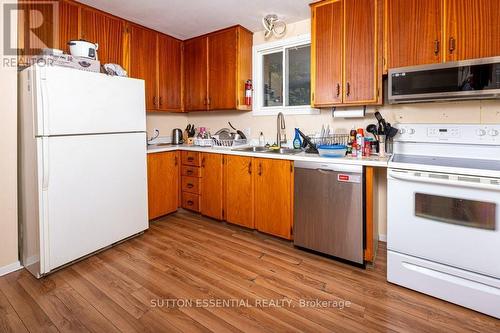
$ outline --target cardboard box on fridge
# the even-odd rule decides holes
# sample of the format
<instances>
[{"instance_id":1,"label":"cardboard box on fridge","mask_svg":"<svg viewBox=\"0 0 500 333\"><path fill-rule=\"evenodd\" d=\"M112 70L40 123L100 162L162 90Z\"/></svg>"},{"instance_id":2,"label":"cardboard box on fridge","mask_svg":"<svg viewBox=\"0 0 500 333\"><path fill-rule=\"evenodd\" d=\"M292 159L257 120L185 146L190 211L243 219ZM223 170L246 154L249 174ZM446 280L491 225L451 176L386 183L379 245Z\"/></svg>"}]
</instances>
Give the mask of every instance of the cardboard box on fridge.
<instances>
[{"instance_id":1,"label":"cardboard box on fridge","mask_svg":"<svg viewBox=\"0 0 500 333\"><path fill-rule=\"evenodd\" d=\"M52 55L41 55L36 57L31 61L41 64L49 66L57 66L71 68L86 71L100 73L100 61L82 57L76 57L71 55L65 54L54 54Z\"/></svg>"}]
</instances>

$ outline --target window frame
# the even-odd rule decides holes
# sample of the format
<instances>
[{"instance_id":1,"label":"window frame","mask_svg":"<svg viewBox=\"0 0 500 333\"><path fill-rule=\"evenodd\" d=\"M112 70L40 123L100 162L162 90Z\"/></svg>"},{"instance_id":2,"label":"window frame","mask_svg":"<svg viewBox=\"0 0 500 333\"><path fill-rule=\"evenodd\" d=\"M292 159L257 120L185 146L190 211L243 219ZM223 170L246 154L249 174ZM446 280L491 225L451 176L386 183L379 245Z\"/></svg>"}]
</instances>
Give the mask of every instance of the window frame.
<instances>
[{"instance_id":1,"label":"window frame","mask_svg":"<svg viewBox=\"0 0 500 333\"><path fill-rule=\"evenodd\" d=\"M287 60L288 54L287 49L295 47L300 47L308 45L311 46L311 34L304 34L298 36L267 43L259 44L253 46L253 94L253 115L276 115L280 112L286 115L303 115L320 114L320 110L307 105L295 106L286 106L288 89L287 85L288 79L288 71ZM282 52L283 66L283 106L273 106L267 107L263 106L263 56L269 54Z\"/></svg>"}]
</instances>

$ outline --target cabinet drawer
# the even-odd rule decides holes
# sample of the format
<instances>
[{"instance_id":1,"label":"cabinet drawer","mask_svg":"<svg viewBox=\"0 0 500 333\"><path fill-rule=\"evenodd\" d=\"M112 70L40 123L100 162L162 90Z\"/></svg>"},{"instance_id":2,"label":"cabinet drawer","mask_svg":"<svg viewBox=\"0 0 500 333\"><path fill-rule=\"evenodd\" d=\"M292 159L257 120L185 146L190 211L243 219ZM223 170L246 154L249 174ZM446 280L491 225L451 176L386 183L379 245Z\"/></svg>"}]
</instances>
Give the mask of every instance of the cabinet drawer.
<instances>
[{"instance_id":1,"label":"cabinet drawer","mask_svg":"<svg viewBox=\"0 0 500 333\"><path fill-rule=\"evenodd\" d=\"M182 192L182 208L194 211L199 212L200 208L200 196L196 194L186 192Z\"/></svg>"},{"instance_id":2,"label":"cabinet drawer","mask_svg":"<svg viewBox=\"0 0 500 333\"><path fill-rule=\"evenodd\" d=\"M195 177L200 178L201 176L201 168L199 167L183 165L181 168L181 174L182 176Z\"/></svg>"},{"instance_id":3,"label":"cabinet drawer","mask_svg":"<svg viewBox=\"0 0 500 333\"><path fill-rule=\"evenodd\" d=\"M200 180L199 178L183 176L182 175L181 188L183 192L187 192L195 194L200 194Z\"/></svg>"},{"instance_id":4,"label":"cabinet drawer","mask_svg":"<svg viewBox=\"0 0 500 333\"><path fill-rule=\"evenodd\" d=\"M201 165L200 160L201 160L199 152L182 151L181 156L183 166L184 165L195 166L199 166Z\"/></svg>"}]
</instances>

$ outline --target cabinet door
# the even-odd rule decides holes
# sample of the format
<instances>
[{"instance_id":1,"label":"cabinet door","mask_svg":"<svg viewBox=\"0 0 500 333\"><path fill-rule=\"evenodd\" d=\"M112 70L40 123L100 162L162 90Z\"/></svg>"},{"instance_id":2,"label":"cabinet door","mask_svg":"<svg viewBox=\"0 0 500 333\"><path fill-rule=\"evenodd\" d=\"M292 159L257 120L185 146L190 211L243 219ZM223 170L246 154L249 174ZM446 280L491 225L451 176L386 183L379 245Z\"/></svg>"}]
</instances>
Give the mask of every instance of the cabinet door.
<instances>
[{"instance_id":1,"label":"cabinet door","mask_svg":"<svg viewBox=\"0 0 500 333\"><path fill-rule=\"evenodd\" d=\"M388 67L393 68L434 63L438 63L442 60L441 47L441 0L392 0L388 2Z\"/></svg>"},{"instance_id":2,"label":"cabinet door","mask_svg":"<svg viewBox=\"0 0 500 333\"><path fill-rule=\"evenodd\" d=\"M376 102L377 98L377 81L376 77L377 73L377 35L376 14L377 10L376 5L377 0L350 0L344 1L345 11L345 15L344 19L345 27L344 85L343 100L345 104L364 104Z\"/></svg>"},{"instance_id":3,"label":"cabinet door","mask_svg":"<svg viewBox=\"0 0 500 333\"><path fill-rule=\"evenodd\" d=\"M64 1L60 1L59 4L59 49L63 50L65 53L69 53L69 48L67 44L69 40L78 40L80 36L78 31L79 21L79 6L74 3Z\"/></svg>"},{"instance_id":4,"label":"cabinet door","mask_svg":"<svg viewBox=\"0 0 500 333\"><path fill-rule=\"evenodd\" d=\"M314 106L323 106L342 103L342 37L343 1L339 1L322 3L312 7L312 52L313 94L312 98Z\"/></svg>"},{"instance_id":5,"label":"cabinet door","mask_svg":"<svg viewBox=\"0 0 500 333\"><path fill-rule=\"evenodd\" d=\"M164 152L158 153L148 154L148 190L149 220L177 211L179 199L179 152Z\"/></svg>"},{"instance_id":6,"label":"cabinet door","mask_svg":"<svg viewBox=\"0 0 500 333\"><path fill-rule=\"evenodd\" d=\"M252 158L247 157L227 155L225 158L225 208L225 220L229 222L249 228L254 228L254 204L253 195L254 191L252 165Z\"/></svg>"},{"instance_id":7,"label":"cabinet door","mask_svg":"<svg viewBox=\"0 0 500 333\"><path fill-rule=\"evenodd\" d=\"M157 82L157 34L153 31L134 25L130 25L130 75L131 77L145 80L146 108L148 110L156 110L158 107Z\"/></svg>"},{"instance_id":8,"label":"cabinet door","mask_svg":"<svg viewBox=\"0 0 500 333\"><path fill-rule=\"evenodd\" d=\"M202 175L201 182L201 201L200 206L202 214L222 221L223 199L223 155L221 154L203 153L201 159L201 171Z\"/></svg>"},{"instance_id":9,"label":"cabinet door","mask_svg":"<svg viewBox=\"0 0 500 333\"><path fill-rule=\"evenodd\" d=\"M209 35L208 40L208 67L209 71L208 78L208 104L210 110L235 109L237 105L236 86L236 67L237 37L236 29L231 29Z\"/></svg>"},{"instance_id":10,"label":"cabinet door","mask_svg":"<svg viewBox=\"0 0 500 333\"><path fill-rule=\"evenodd\" d=\"M158 37L158 84L159 98L158 102L159 106L158 109L164 111L181 111L181 88L182 82L181 75L182 43L181 41L167 35L159 34Z\"/></svg>"},{"instance_id":11,"label":"cabinet door","mask_svg":"<svg viewBox=\"0 0 500 333\"><path fill-rule=\"evenodd\" d=\"M81 20L82 38L91 42L99 44L97 52L99 61L103 64L108 63L115 63L123 66L123 45L124 21L90 8L82 8L81 13Z\"/></svg>"},{"instance_id":12,"label":"cabinet door","mask_svg":"<svg viewBox=\"0 0 500 333\"><path fill-rule=\"evenodd\" d=\"M445 49L447 61L454 61L477 58L496 56L500 56L500 1L496 0L445 0L445 5L446 11L445 15L446 47Z\"/></svg>"},{"instance_id":13,"label":"cabinet door","mask_svg":"<svg viewBox=\"0 0 500 333\"><path fill-rule=\"evenodd\" d=\"M207 101L207 40L206 36L201 38L197 38L186 41L184 45L184 66L185 98L185 109L189 111L201 110L205 110L208 108Z\"/></svg>"},{"instance_id":14,"label":"cabinet door","mask_svg":"<svg viewBox=\"0 0 500 333\"><path fill-rule=\"evenodd\" d=\"M287 239L291 239L292 218L292 189L293 165L291 161L284 160L262 159L254 159L255 185L254 199L255 205L255 226L259 231Z\"/></svg>"}]
</instances>

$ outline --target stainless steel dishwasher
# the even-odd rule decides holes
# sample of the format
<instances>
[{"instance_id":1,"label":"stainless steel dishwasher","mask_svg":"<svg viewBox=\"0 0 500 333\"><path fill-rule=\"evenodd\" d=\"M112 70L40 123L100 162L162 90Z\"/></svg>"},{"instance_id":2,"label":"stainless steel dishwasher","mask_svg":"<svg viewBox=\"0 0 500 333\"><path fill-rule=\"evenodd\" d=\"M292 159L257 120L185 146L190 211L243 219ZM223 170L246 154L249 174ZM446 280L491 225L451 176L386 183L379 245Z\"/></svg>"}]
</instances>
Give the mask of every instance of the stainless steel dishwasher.
<instances>
[{"instance_id":1,"label":"stainless steel dishwasher","mask_svg":"<svg viewBox=\"0 0 500 333\"><path fill-rule=\"evenodd\" d=\"M355 165L295 161L295 176L294 195L295 199L294 210L294 245L340 258L359 264L364 264L364 205L363 190L364 186L363 167Z\"/></svg>"}]
</instances>

